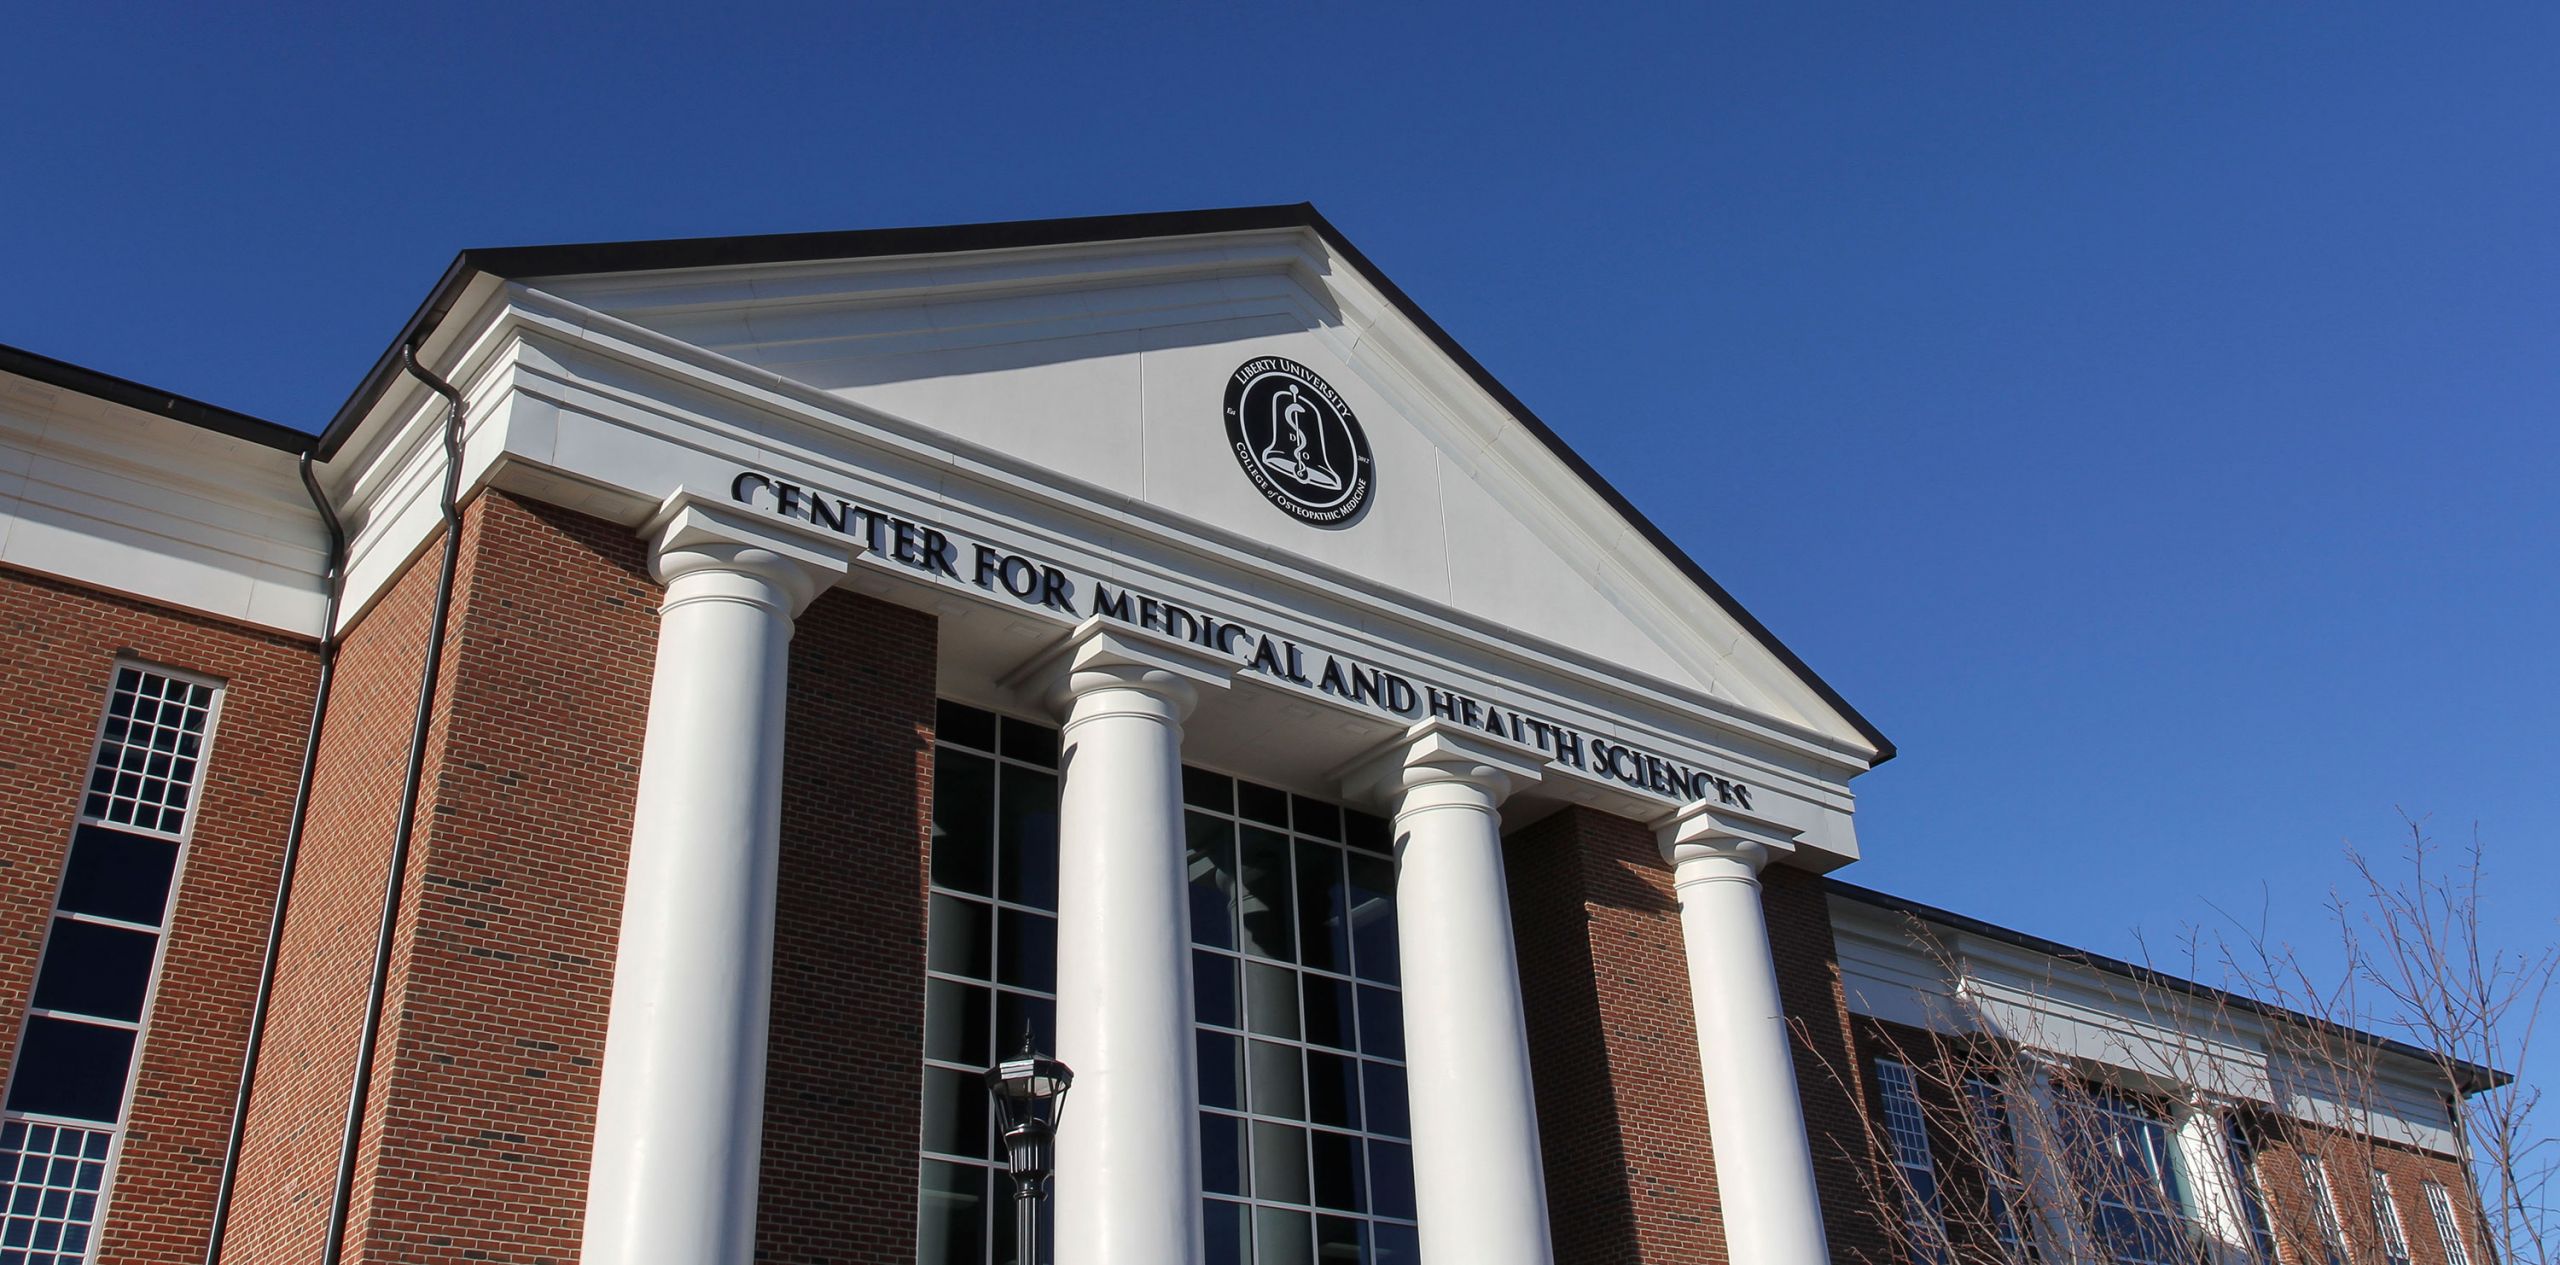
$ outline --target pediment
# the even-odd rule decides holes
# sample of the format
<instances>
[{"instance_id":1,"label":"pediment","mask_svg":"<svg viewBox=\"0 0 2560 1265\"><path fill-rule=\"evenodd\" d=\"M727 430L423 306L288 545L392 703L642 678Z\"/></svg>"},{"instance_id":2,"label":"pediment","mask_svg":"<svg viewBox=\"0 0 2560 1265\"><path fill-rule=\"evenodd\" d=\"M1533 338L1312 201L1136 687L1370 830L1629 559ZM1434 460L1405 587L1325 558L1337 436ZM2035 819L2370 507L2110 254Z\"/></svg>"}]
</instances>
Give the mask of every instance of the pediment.
<instances>
[{"instance_id":1,"label":"pediment","mask_svg":"<svg viewBox=\"0 0 2560 1265\"><path fill-rule=\"evenodd\" d=\"M1358 584L1608 666L1632 680L1668 684L1826 737L1841 749L1882 757L1890 746L1382 279L1307 211L1308 223L1128 240L515 277L522 284L972 447L997 451L1102 497L1128 499L1206 536L1248 540L1318 583ZM1333 521L1290 508L1366 479L1362 505ZM1253 366L1277 363L1288 382L1245 384ZM1230 405L1242 384L1245 444L1230 430ZM1345 426L1357 429L1367 460L1345 449Z\"/></svg>"}]
</instances>

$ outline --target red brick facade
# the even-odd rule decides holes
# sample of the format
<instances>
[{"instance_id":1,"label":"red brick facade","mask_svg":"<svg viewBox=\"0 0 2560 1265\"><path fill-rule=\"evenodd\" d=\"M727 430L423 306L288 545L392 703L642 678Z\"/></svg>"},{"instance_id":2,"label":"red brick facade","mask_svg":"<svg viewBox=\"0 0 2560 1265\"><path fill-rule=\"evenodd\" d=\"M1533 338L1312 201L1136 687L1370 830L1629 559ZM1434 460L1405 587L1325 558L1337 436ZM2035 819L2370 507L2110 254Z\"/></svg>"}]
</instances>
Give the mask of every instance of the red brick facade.
<instances>
[{"instance_id":1,"label":"red brick facade","mask_svg":"<svg viewBox=\"0 0 2560 1265\"><path fill-rule=\"evenodd\" d=\"M225 689L165 946L161 979L147 1025L115 1188L102 1231L105 1258L125 1262L198 1262L201 1258L225 1143L318 666L314 645L19 572L0 570L0 709L10 741L0 763L0 997L14 1019L28 1004L116 660L123 655L220 679Z\"/></svg>"},{"instance_id":2,"label":"red brick facade","mask_svg":"<svg viewBox=\"0 0 2560 1265\"><path fill-rule=\"evenodd\" d=\"M820 598L799 620L793 640L771 1045L769 1050L758 1246L759 1260L796 1265L909 1265L913 1262L923 1035L924 924L935 706L936 638L934 617L840 591Z\"/></svg>"},{"instance_id":3,"label":"red brick facade","mask_svg":"<svg viewBox=\"0 0 2560 1265\"><path fill-rule=\"evenodd\" d=\"M1574 807L1559 812L1507 840L1506 858L1537 1084L1542 1148L1558 1259L1607 1265L1727 1260L1699 1080L1698 1051L1676 895L1652 832L1638 822ZM1774 866L1763 877L1763 898L1784 1004L1797 1029L1797 1068L1833 1256L1840 1261L1885 1260L1883 1230L1875 1217L1855 1088L1833 1070L1850 1067L1848 1019L1833 948L1827 901L1818 879Z\"/></svg>"}]
</instances>

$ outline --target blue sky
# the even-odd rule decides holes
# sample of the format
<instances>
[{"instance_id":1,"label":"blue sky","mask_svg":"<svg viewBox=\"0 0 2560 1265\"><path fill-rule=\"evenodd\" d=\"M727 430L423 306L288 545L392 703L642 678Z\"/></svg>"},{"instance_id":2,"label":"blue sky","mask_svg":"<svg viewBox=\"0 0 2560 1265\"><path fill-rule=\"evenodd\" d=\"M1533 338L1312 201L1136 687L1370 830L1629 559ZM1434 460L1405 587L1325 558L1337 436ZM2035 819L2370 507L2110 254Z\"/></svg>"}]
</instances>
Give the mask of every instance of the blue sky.
<instances>
[{"instance_id":1,"label":"blue sky","mask_svg":"<svg viewBox=\"0 0 2560 1265\"><path fill-rule=\"evenodd\" d=\"M2549 6L1652 5L1644 15L1460 6L1036 9L735 5L554 11L548 6L23 7L0 53L0 339L304 427L325 419L459 247L936 223L1309 199L1902 746L1902 758L1862 781L1863 882L2114 953L2189 921L2271 901L2281 929L2304 931L2347 843L2393 848L2402 808L2491 846L2501 935L2547 941L2560 871L2554 753L2560 285L2560 10Z\"/></svg>"}]
</instances>

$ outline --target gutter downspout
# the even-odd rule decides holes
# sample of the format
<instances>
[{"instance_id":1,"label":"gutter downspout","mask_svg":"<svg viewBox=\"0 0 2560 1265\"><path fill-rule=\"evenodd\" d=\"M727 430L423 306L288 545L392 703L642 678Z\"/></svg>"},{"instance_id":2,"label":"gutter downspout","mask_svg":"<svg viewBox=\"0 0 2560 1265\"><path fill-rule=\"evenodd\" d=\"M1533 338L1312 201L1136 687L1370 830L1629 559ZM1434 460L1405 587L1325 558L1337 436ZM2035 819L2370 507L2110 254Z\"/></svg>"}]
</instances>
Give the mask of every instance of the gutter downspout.
<instances>
[{"instance_id":1,"label":"gutter downspout","mask_svg":"<svg viewBox=\"0 0 2560 1265\"><path fill-rule=\"evenodd\" d=\"M343 525L314 474L314 452L308 448L299 456L299 476L328 533L324 575L325 597L320 644L321 660L283 852L261 970L251 1013L247 1043L216 1192L205 1264L218 1265L223 1248L250 1104L277 972L283 930L307 819L321 737L330 699L337 651L336 624L343 593L343 574L346 543Z\"/></svg>"},{"instance_id":2,"label":"gutter downspout","mask_svg":"<svg viewBox=\"0 0 2560 1265\"><path fill-rule=\"evenodd\" d=\"M320 1265L337 1265L342 1260L359 1149L384 1010L393 943L407 865L415 834L428 735L440 674L460 552L459 490L464 404L453 385L419 365L415 338L400 349L401 365L447 403L443 443L445 463L440 502L444 534L441 562L408 750L400 810L389 859L361 1035L355 1056Z\"/></svg>"}]
</instances>

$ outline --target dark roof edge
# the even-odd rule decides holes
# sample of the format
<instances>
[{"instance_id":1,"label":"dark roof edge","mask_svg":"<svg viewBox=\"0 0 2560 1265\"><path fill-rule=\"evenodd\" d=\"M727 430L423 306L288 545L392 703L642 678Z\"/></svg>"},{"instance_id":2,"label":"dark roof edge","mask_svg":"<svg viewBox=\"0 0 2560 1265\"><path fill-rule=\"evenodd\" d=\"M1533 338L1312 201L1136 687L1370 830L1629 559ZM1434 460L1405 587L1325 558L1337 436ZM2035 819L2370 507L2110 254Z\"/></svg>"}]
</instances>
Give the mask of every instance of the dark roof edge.
<instances>
[{"instance_id":1,"label":"dark roof edge","mask_svg":"<svg viewBox=\"0 0 2560 1265\"><path fill-rule=\"evenodd\" d=\"M9 345L0 344L0 370L53 386L297 456L314 448L315 438L307 432Z\"/></svg>"},{"instance_id":2,"label":"dark roof edge","mask_svg":"<svg viewBox=\"0 0 2560 1265\"><path fill-rule=\"evenodd\" d=\"M1877 750L1872 765L1894 758L1896 746L1592 467L1309 203L941 226L465 250L460 254L321 434L319 456L331 459L398 372L398 347L440 323L475 274L485 272L499 278L753 265L815 259L919 255L1294 228L1310 229L1370 279L1397 309L1703 592L1803 680Z\"/></svg>"},{"instance_id":3,"label":"dark roof edge","mask_svg":"<svg viewBox=\"0 0 2560 1265\"><path fill-rule=\"evenodd\" d=\"M1958 913L1825 876L1822 880L1829 892L1857 902L2124 977L2144 985L2160 987L2221 1003L2255 1014L2284 1019L2372 1043L2375 1047L2431 1065L2446 1062L2439 1054L2410 1043L2307 1014L2128 961L2121 960ZM2482 1092L2513 1082L2513 1074L2459 1059L2450 1059L2451 1068L2466 1081L2466 1093Z\"/></svg>"}]
</instances>

